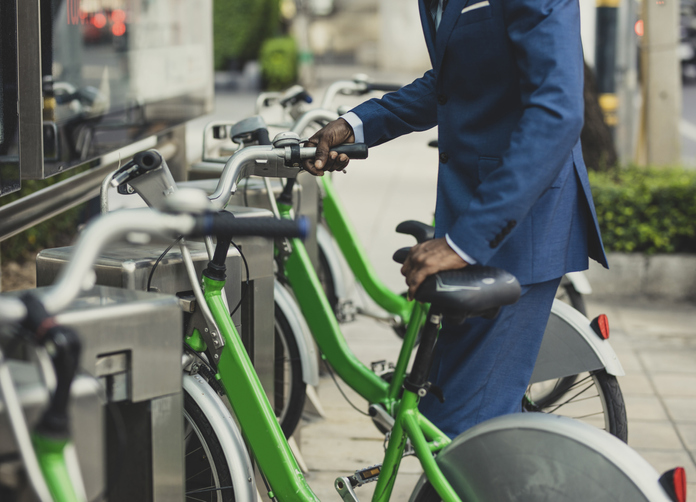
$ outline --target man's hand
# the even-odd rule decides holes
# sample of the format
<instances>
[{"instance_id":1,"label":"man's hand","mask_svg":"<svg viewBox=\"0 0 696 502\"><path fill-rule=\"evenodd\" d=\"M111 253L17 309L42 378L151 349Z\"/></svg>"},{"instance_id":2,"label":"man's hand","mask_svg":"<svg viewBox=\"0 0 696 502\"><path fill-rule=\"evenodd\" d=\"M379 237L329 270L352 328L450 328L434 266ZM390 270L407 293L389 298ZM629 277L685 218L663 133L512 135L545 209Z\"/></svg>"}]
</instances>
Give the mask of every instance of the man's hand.
<instances>
[{"instance_id":1,"label":"man's hand","mask_svg":"<svg viewBox=\"0 0 696 502\"><path fill-rule=\"evenodd\" d=\"M408 286L408 298L413 299L418 288L427 276L442 271L462 268L468 265L448 244L445 238L440 238L427 241L412 247L402 267L401 272L406 278L406 282Z\"/></svg>"},{"instance_id":2,"label":"man's hand","mask_svg":"<svg viewBox=\"0 0 696 502\"><path fill-rule=\"evenodd\" d=\"M331 122L312 136L307 142L307 146L317 146L316 156L314 161L308 160L304 162L304 169L316 176L323 176L324 172L330 171L343 170L348 165L349 159L348 155L338 153L330 150L332 147L346 143L354 143L355 140L352 128L344 119L340 118Z\"/></svg>"}]
</instances>

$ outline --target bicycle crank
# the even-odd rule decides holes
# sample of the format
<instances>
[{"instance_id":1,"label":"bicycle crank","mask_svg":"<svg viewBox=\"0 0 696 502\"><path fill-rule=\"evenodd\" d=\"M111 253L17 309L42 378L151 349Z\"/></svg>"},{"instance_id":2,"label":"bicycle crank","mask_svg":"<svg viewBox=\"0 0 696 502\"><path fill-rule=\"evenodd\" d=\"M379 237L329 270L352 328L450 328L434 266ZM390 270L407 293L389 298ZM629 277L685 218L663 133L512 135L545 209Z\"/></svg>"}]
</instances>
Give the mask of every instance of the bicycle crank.
<instances>
[{"instance_id":1,"label":"bicycle crank","mask_svg":"<svg viewBox=\"0 0 696 502\"><path fill-rule=\"evenodd\" d=\"M353 475L340 477L335 480L335 487L344 502L358 502L358 498L353 489L363 485L377 480L381 471L381 464L379 464L356 471Z\"/></svg>"}]
</instances>

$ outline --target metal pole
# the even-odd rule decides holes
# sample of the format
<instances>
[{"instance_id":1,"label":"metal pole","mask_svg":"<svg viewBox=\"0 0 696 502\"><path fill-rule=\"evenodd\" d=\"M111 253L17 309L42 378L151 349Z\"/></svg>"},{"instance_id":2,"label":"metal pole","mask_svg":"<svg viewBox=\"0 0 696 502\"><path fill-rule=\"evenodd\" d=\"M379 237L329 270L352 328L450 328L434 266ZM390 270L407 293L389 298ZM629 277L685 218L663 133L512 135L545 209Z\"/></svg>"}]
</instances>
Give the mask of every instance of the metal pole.
<instances>
[{"instance_id":1,"label":"metal pole","mask_svg":"<svg viewBox=\"0 0 696 502\"><path fill-rule=\"evenodd\" d=\"M644 0L642 14L644 33L641 42L641 63L643 106L638 152L638 163L652 165L673 165L680 161L680 144L679 121L681 114L681 89L680 70L677 51L679 28L679 0Z\"/></svg>"}]
</instances>

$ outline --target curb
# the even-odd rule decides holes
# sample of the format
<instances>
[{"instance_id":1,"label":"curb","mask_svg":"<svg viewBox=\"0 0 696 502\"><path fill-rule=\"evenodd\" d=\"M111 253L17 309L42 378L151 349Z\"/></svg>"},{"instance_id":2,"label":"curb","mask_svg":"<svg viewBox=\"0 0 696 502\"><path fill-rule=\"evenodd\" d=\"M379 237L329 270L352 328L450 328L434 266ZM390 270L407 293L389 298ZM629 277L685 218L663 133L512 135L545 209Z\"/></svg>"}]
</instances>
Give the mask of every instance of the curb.
<instances>
[{"instance_id":1,"label":"curb","mask_svg":"<svg viewBox=\"0 0 696 502\"><path fill-rule=\"evenodd\" d=\"M663 254L647 255L636 253L607 253L610 270L604 269L598 262L591 261L590 266L586 274L593 290L592 295L597 297L608 296L623 298L633 298L640 297L676 301L696 301L696 255L690 254Z\"/></svg>"}]
</instances>

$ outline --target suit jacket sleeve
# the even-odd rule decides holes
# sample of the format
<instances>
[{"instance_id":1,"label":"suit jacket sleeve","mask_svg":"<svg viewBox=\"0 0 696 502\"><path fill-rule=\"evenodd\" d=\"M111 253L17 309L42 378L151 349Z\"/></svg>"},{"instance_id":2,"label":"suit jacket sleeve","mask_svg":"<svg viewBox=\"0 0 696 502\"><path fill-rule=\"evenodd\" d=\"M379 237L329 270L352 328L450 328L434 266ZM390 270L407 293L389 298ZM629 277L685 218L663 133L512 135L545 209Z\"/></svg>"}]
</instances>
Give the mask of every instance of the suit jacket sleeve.
<instances>
[{"instance_id":1,"label":"suit jacket sleeve","mask_svg":"<svg viewBox=\"0 0 696 502\"><path fill-rule=\"evenodd\" d=\"M437 107L434 71L430 70L422 77L394 92L389 93L380 99L371 99L351 110L358 116L363 123L365 142L370 147L375 146L410 132L427 130L437 125Z\"/></svg>"},{"instance_id":2,"label":"suit jacket sleeve","mask_svg":"<svg viewBox=\"0 0 696 502\"><path fill-rule=\"evenodd\" d=\"M504 0L503 5L507 33L515 54L523 109L521 117L511 136L508 149L503 153L500 166L489 174L479 186L467 211L459 216L448 233L456 244L484 265L489 261L509 233L502 230L510 228L527 216L534 204L552 184L571 157L571 152L579 137L583 122L583 60L579 29L579 9L577 0Z\"/></svg>"}]
</instances>

